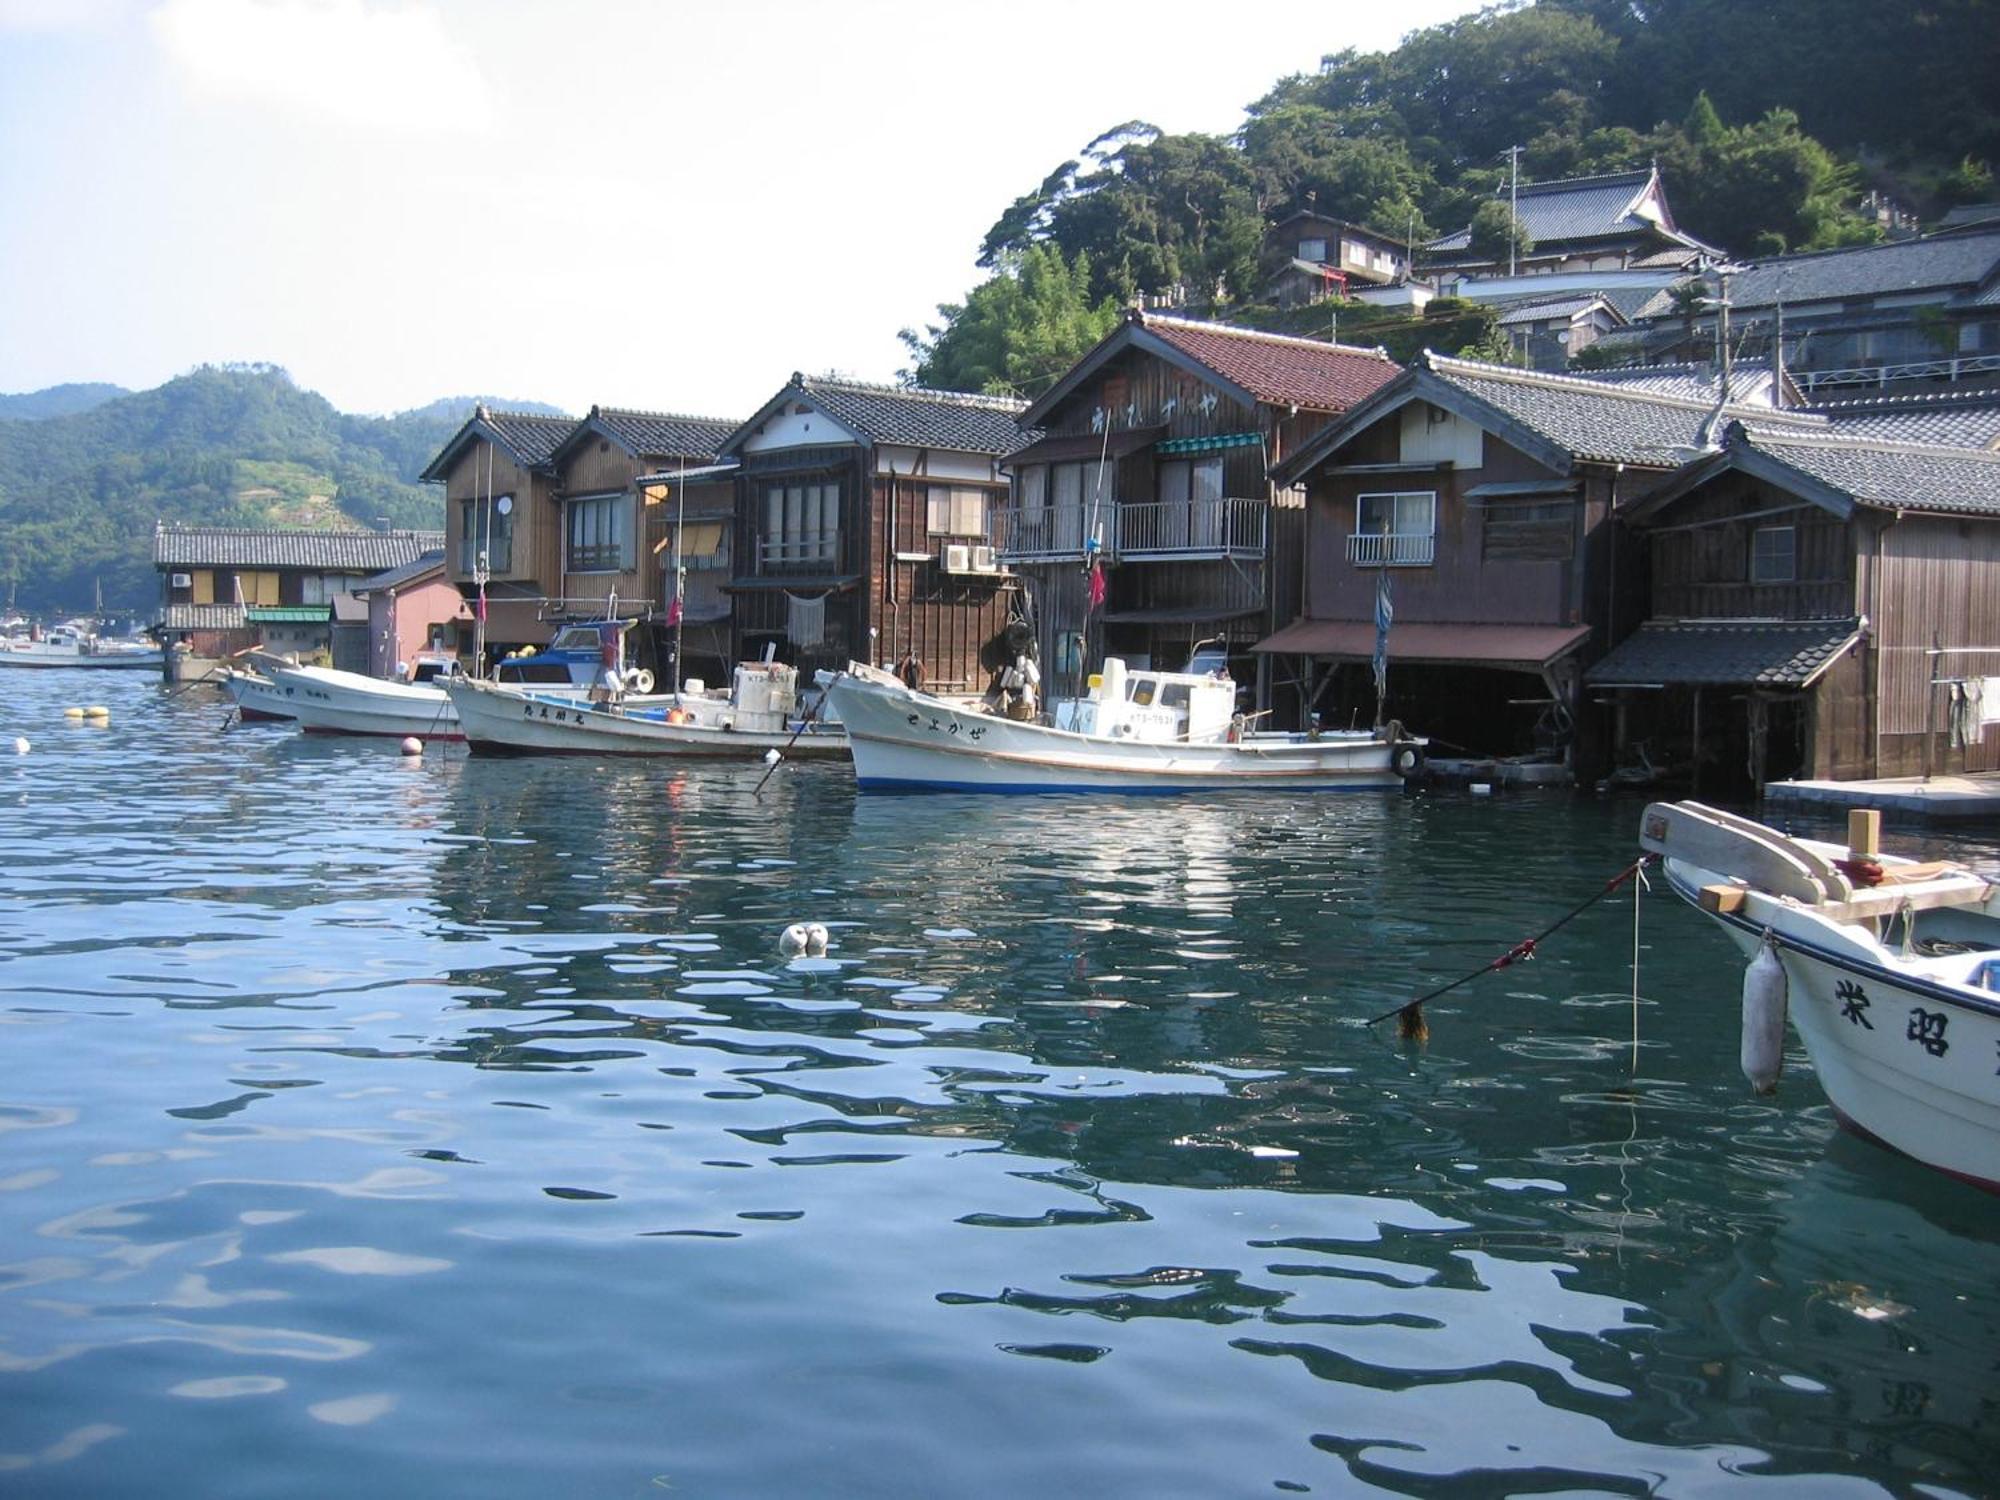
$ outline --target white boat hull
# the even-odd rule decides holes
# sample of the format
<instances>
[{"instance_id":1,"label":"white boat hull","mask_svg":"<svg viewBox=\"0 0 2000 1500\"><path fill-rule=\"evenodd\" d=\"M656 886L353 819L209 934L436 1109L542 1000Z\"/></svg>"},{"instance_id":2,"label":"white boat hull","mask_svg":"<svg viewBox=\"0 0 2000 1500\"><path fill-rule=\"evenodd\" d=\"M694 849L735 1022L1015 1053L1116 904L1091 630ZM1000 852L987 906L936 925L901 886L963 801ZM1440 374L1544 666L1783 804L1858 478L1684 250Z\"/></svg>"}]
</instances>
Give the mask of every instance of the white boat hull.
<instances>
[{"instance_id":1,"label":"white boat hull","mask_svg":"<svg viewBox=\"0 0 2000 1500\"><path fill-rule=\"evenodd\" d=\"M0 650L0 667L28 669L145 670L158 672L163 669L164 655L158 651L106 651L87 653L71 650L43 650L38 643L28 643Z\"/></svg>"},{"instance_id":2,"label":"white boat hull","mask_svg":"<svg viewBox=\"0 0 2000 1500\"><path fill-rule=\"evenodd\" d=\"M290 722L294 717L291 707L274 683L267 678L253 673L231 670L222 679L223 691L235 704L242 719L246 721Z\"/></svg>"},{"instance_id":3,"label":"white boat hull","mask_svg":"<svg viewBox=\"0 0 2000 1500\"><path fill-rule=\"evenodd\" d=\"M667 722L670 700L626 705L623 711L597 706L579 698L470 681L455 681L447 688L458 715L460 731L474 753L506 754L541 753L703 758L759 758L774 748L787 757L845 757L849 751L847 736L817 724L798 734L728 729Z\"/></svg>"},{"instance_id":4,"label":"white boat hull","mask_svg":"<svg viewBox=\"0 0 2000 1500\"><path fill-rule=\"evenodd\" d=\"M442 688L388 681L320 667L271 667L269 674L279 711L297 720L304 732L456 741L463 737L454 708Z\"/></svg>"},{"instance_id":5,"label":"white boat hull","mask_svg":"<svg viewBox=\"0 0 2000 1500\"><path fill-rule=\"evenodd\" d=\"M858 783L862 789L1024 793L1062 792L1160 794L1260 789L1295 791L1382 790L1403 784L1393 765L1398 746L1373 734L1330 734L1317 739L1285 735L1251 736L1240 742L1162 743L1088 736L962 708L900 686L844 675L829 682L828 695L852 742Z\"/></svg>"},{"instance_id":6,"label":"white boat hull","mask_svg":"<svg viewBox=\"0 0 2000 1500\"><path fill-rule=\"evenodd\" d=\"M1789 1013L1831 1105L1844 1126L1911 1158L1988 1190L2000 1193L2000 993L1984 988L1981 966L2000 950L1975 951L1949 957L1904 959L1881 947L1869 925L1831 920L1811 906L1752 891L1737 912L1709 912L1747 957L1754 956L1768 929L1787 978ZM1699 908L1702 887L1730 883L1729 874L1668 857L1665 872L1677 893ZM1992 897L1982 918L1975 906L1973 920L1992 920Z\"/></svg>"}]
</instances>

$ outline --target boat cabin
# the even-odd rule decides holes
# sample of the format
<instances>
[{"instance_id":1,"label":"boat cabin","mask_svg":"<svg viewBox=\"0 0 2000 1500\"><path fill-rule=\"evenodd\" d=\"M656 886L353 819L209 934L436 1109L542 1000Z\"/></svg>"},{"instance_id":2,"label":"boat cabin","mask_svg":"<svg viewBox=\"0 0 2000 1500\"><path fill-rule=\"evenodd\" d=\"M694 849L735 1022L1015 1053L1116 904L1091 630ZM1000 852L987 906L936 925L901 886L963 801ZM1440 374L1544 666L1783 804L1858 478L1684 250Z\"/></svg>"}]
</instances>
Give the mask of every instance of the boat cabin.
<instances>
[{"instance_id":1,"label":"boat cabin","mask_svg":"<svg viewBox=\"0 0 2000 1500\"><path fill-rule=\"evenodd\" d=\"M1090 674L1088 696L1058 701L1055 707L1057 728L1085 735L1116 737L1151 743L1204 743L1225 740L1236 727L1236 683L1224 673L1186 673L1151 670L1129 670L1123 658L1108 657L1099 673Z\"/></svg>"}]
</instances>

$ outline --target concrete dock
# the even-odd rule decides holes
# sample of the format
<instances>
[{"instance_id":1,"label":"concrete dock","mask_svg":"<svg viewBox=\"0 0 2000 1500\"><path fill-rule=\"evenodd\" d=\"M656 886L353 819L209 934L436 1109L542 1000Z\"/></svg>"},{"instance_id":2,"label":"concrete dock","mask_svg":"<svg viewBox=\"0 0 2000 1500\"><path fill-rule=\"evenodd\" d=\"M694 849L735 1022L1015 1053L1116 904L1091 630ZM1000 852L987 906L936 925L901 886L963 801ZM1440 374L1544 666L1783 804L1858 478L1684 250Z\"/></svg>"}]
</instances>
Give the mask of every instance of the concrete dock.
<instances>
[{"instance_id":1,"label":"concrete dock","mask_svg":"<svg viewBox=\"0 0 2000 1500\"><path fill-rule=\"evenodd\" d=\"M2000 773L1984 772L1967 774L1847 781L1805 780L1774 782L1765 786L1766 801L1796 806L1806 804L1835 808L1872 808L1897 815L1937 821L1987 819L2000 821Z\"/></svg>"}]
</instances>

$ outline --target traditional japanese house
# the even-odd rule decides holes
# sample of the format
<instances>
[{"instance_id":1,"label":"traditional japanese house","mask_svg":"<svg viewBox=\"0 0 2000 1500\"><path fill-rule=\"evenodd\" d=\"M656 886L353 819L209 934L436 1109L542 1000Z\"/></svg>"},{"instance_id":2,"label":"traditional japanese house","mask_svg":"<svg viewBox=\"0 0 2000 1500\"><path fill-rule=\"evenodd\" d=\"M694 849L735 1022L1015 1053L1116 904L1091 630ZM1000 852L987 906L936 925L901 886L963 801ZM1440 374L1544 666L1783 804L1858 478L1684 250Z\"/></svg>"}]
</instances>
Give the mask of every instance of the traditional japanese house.
<instances>
[{"instance_id":1,"label":"traditional japanese house","mask_svg":"<svg viewBox=\"0 0 2000 1500\"><path fill-rule=\"evenodd\" d=\"M425 554L409 564L373 575L354 584L350 592L365 608L365 655L358 666L345 668L381 678L394 678L421 653L457 652L459 639L472 618L471 608L447 576L443 550ZM336 647L334 665L342 667L341 653Z\"/></svg>"},{"instance_id":2,"label":"traditional japanese house","mask_svg":"<svg viewBox=\"0 0 2000 1500\"><path fill-rule=\"evenodd\" d=\"M751 659L770 649L806 674L821 667L839 669L851 659L919 664L926 687L947 692L983 692L1002 657L999 642L1008 623L1015 584L998 563L990 531L992 509L1007 490L997 461L1020 443L1022 402L992 397L880 386L798 374L719 447L721 459L738 461L732 577L736 654Z\"/></svg>"},{"instance_id":3,"label":"traditional japanese house","mask_svg":"<svg viewBox=\"0 0 2000 1500\"><path fill-rule=\"evenodd\" d=\"M172 526L156 524L152 555L162 586L162 638L168 645L168 676L198 675L224 656L254 646L304 656L330 648L333 600L363 578L408 563L445 545L442 533L409 531L336 531Z\"/></svg>"},{"instance_id":4,"label":"traditional japanese house","mask_svg":"<svg viewBox=\"0 0 2000 1500\"><path fill-rule=\"evenodd\" d=\"M1275 466L1275 482L1307 486L1304 600L1298 617L1256 647L1277 659L1310 708L1331 722L1368 721L1377 706L1372 674L1378 596L1386 591L1391 612L1387 712L1447 743L1480 754L1569 754L1578 720L1581 667L1644 616L1643 575L1635 546L1616 547L1613 509L1702 450L1728 420L1822 432L1825 420L1763 407L1740 407L1627 385L1428 355Z\"/></svg>"},{"instance_id":5,"label":"traditional japanese house","mask_svg":"<svg viewBox=\"0 0 2000 1500\"><path fill-rule=\"evenodd\" d=\"M1259 708L1270 707L1267 676L1248 648L1297 612L1303 497L1288 484L1274 485L1267 472L1326 424L1396 376L1398 368L1379 351L1134 312L1065 374L1022 418L1046 434L1008 456L1014 491L993 538L999 559L1025 579L1044 667L1053 691L1075 692L1086 670L1105 655L1179 670L1199 643L1209 642L1244 682L1257 681Z\"/></svg>"},{"instance_id":6,"label":"traditional japanese house","mask_svg":"<svg viewBox=\"0 0 2000 1500\"><path fill-rule=\"evenodd\" d=\"M1616 747L1627 762L1683 770L1699 791L1725 797L1787 777L1852 778L2000 768L2000 453L1795 431L1752 430L1739 423L1726 428L1719 450L1695 458L1633 500L1620 515L1639 534L1651 565L1651 618L1587 672L1588 684L1610 703Z\"/></svg>"},{"instance_id":7,"label":"traditional japanese house","mask_svg":"<svg viewBox=\"0 0 2000 1500\"><path fill-rule=\"evenodd\" d=\"M658 680L671 680L673 640L664 621L672 601L674 525L682 512L671 475L694 470L688 497L697 515L717 507L718 495L733 495L728 470L717 470L718 447L738 427L737 421L594 407L549 454L561 541L549 615L562 621L603 618L609 610L641 624L625 643L629 661L655 671ZM713 646L713 626L726 623L726 612L696 644ZM712 564L714 548L702 560Z\"/></svg>"},{"instance_id":8,"label":"traditional japanese house","mask_svg":"<svg viewBox=\"0 0 2000 1500\"><path fill-rule=\"evenodd\" d=\"M1347 296L1365 287L1393 285L1408 279L1411 261L1407 244L1389 236L1308 210L1292 214L1274 225L1266 234L1263 263L1270 277L1266 292L1285 308L1321 301L1330 296Z\"/></svg>"},{"instance_id":9,"label":"traditional japanese house","mask_svg":"<svg viewBox=\"0 0 2000 1500\"><path fill-rule=\"evenodd\" d=\"M1533 246L1510 262L1472 248L1470 226L1427 243L1422 260L1424 273L1446 283L1462 278L1620 271L1647 268L1692 270L1724 260L1722 252L1677 228L1656 166L1648 169L1499 187L1495 199L1509 204Z\"/></svg>"},{"instance_id":10,"label":"traditional japanese house","mask_svg":"<svg viewBox=\"0 0 2000 1500\"><path fill-rule=\"evenodd\" d=\"M486 615L484 631L489 657L514 646L547 643L554 631L547 600L560 592L563 531L550 455L578 424L574 418L492 411L482 404L422 472L420 479L444 485L446 526L446 576L476 609L483 594ZM459 646L469 664L474 650L471 632Z\"/></svg>"}]
</instances>

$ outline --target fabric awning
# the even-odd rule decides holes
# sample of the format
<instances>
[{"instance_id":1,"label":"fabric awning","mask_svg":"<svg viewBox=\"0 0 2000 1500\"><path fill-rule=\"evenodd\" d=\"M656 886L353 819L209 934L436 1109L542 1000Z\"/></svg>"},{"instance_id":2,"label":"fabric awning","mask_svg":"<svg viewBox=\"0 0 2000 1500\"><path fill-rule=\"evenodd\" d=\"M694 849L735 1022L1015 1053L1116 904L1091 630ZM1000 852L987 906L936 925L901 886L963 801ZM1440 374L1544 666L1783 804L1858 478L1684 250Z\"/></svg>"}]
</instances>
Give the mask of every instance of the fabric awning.
<instances>
[{"instance_id":1,"label":"fabric awning","mask_svg":"<svg viewBox=\"0 0 2000 1500\"><path fill-rule=\"evenodd\" d=\"M1113 431L1108 440L1100 433L1044 438L1000 459L1000 464L1010 468L1023 464L1095 459L1106 452L1110 458L1119 458L1155 443L1166 430L1163 425Z\"/></svg>"},{"instance_id":2,"label":"fabric awning","mask_svg":"<svg viewBox=\"0 0 2000 1500\"><path fill-rule=\"evenodd\" d=\"M1536 671L1582 645L1590 636L1589 626L1538 626L1495 624L1396 623L1390 631L1388 644L1390 662L1469 665ZM1375 627L1372 621L1331 621L1297 620L1252 647L1257 652L1306 655L1340 660L1369 661L1375 649Z\"/></svg>"},{"instance_id":3,"label":"fabric awning","mask_svg":"<svg viewBox=\"0 0 2000 1500\"><path fill-rule=\"evenodd\" d=\"M1212 451L1241 446L1262 445L1263 435L1256 431L1219 435L1170 439L1159 442L1155 452L1164 455Z\"/></svg>"},{"instance_id":4,"label":"fabric awning","mask_svg":"<svg viewBox=\"0 0 2000 1500\"><path fill-rule=\"evenodd\" d=\"M1744 685L1798 688L1809 686L1861 636L1861 621L1852 618L1797 622L1688 620L1647 622L1585 673L1585 683L1595 687L1638 687Z\"/></svg>"}]
</instances>

